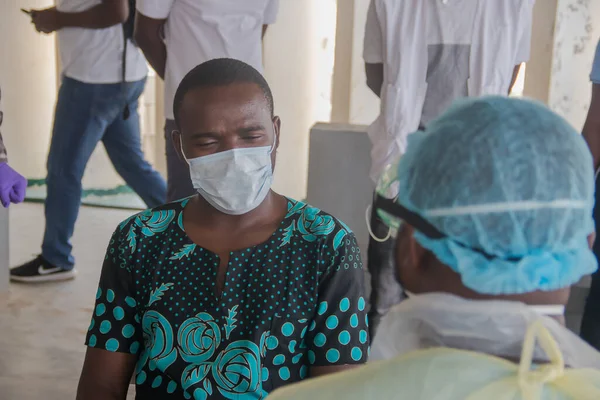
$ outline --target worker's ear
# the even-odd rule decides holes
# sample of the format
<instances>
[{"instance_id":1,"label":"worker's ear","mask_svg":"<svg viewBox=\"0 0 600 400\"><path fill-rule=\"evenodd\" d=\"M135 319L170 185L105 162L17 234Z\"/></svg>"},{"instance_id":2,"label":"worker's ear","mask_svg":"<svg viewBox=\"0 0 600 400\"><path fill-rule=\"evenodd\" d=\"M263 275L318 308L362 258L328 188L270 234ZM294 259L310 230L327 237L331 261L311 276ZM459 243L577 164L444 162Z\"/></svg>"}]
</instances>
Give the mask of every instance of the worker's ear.
<instances>
[{"instance_id":1,"label":"worker's ear","mask_svg":"<svg viewBox=\"0 0 600 400\"><path fill-rule=\"evenodd\" d=\"M588 236L588 242L590 249L592 249L594 245L596 238L596 231Z\"/></svg>"},{"instance_id":2,"label":"worker's ear","mask_svg":"<svg viewBox=\"0 0 600 400\"><path fill-rule=\"evenodd\" d=\"M395 264L396 262L396 277L402 286L407 291L417 293L421 292L420 288L420 284L425 278L426 266L422 265L425 254L425 250L417 243L414 237L414 228L408 224L404 223L400 227L396 241Z\"/></svg>"}]
</instances>

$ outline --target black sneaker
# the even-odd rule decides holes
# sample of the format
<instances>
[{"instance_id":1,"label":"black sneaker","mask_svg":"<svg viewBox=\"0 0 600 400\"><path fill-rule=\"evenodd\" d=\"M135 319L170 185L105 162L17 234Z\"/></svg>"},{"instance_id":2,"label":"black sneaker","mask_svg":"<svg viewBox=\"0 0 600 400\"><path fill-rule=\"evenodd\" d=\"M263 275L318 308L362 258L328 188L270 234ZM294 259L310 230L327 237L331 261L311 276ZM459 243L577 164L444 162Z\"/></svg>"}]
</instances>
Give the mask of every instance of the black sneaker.
<instances>
[{"instance_id":1,"label":"black sneaker","mask_svg":"<svg viewBox=\"0 0 600 400\"><path fill-rule=\"evenodd\" d=\"M47 261L42 256L38 256L36 259L10 270L10 280L20 282L45 282L69 280L75 278L76 274L75 269L69 270L54 266Z\"/></svg>"}]
</instances>

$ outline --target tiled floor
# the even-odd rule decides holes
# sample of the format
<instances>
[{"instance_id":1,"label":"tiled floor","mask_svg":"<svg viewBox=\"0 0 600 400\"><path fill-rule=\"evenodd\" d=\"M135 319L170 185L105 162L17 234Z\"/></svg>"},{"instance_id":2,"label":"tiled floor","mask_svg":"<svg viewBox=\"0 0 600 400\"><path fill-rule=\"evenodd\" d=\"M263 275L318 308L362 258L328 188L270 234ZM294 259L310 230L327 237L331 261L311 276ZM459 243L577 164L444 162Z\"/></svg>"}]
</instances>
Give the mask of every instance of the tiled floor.
<instances>
[{"instance_id":1,"label":"tiled floor","mask_svg":"<svg viewBox=\"0 0 600 400\"><path fill-rule=\"evenodd\" d=\"M77 259L78 278L69 282L31 285L11 284L8 295L0 296L0 400L59 400L74 399L85 350L83 342L88 327L101 266L106 246L113 230L121 220L129 216L132 212L92 208L82 208L74 240L74 252ZM28 260L39 252L43 230L43 209L41 205L26 204L11 209L11 266Z\"/></svg>"}]
</instances>

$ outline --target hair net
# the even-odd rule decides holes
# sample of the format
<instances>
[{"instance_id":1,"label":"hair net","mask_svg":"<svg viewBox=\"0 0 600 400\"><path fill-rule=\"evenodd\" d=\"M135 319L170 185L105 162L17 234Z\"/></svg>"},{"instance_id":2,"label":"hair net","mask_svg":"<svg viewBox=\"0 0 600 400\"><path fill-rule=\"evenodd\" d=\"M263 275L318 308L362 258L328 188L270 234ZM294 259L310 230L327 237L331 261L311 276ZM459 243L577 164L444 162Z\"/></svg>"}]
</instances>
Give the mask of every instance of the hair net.
<instances>
[{"instance_id":1,"label":"hair net","mask_svg":"<svg viewBox=\"0 0 600 400\"><path fill-rule=\"evenodd\" d=\"M269 396L270 400L306 400L329 399L362 400L373 399L388 400L400 398L415 400L592 400L600 398L600 372L593 369L566 369L559 347L547 330L541 323L534 323L528 331L524 341L520 364L515 364L506 360L480 353L442 348L415 351L390 360L372 363L345 373L339 373L282 388ZM533 351L536 339L547 354L551 363L533 366Z\"/></svg>"},{"instance_id":2,"label":"hair net","mask_svg":"<svg viewBox=\"0 0 600 400\"><path fill-rule=\"evenodd\" d=\"M501 97L487 97L460 101L422 131L409 135L407 151L400 160L398 167L399 189L398 204L421 217L444 235L440 238L433 238L416 229L415 237L420 244L434 253L439 260L461 275L464 285L478 292L488 294L517 294L540 290L549 291L569 286L597 269L597 261L589 247L587 236L594 232L593 212L594 200L594 173L591 155L582 137L563 119L537 102Z\"/></svg>"}]
</instances>

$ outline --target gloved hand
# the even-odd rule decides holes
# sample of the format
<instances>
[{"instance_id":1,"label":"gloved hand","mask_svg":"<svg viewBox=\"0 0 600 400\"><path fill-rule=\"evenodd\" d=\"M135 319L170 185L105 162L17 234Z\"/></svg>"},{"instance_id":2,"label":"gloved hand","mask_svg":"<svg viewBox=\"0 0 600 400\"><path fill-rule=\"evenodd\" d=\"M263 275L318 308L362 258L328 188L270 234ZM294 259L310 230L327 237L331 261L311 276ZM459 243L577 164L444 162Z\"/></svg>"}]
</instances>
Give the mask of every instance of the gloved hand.
<instances>
[{"instance_id":1,"label":"gloved hand","mask_svg":"<svg viewBox=\"0 0 600 400\"><path fill-rule=\"evenodd\" d=\"M27 184L27 180L15 171L6 163L0 163L0 202L6 209L11 203L19 203L24 200Z\"/></svg>"}]
</instances>

